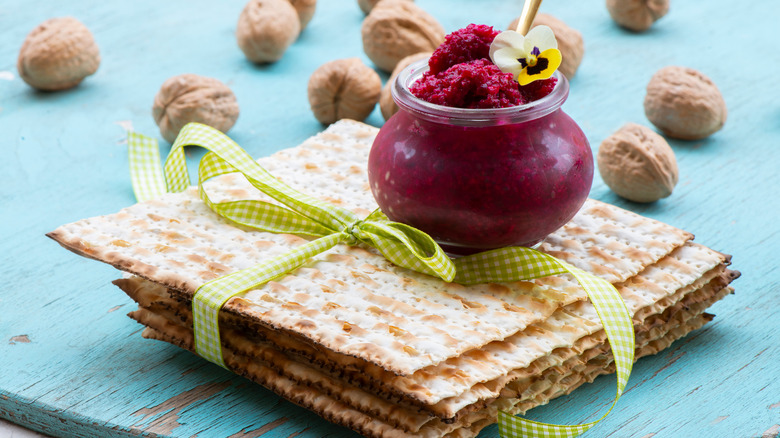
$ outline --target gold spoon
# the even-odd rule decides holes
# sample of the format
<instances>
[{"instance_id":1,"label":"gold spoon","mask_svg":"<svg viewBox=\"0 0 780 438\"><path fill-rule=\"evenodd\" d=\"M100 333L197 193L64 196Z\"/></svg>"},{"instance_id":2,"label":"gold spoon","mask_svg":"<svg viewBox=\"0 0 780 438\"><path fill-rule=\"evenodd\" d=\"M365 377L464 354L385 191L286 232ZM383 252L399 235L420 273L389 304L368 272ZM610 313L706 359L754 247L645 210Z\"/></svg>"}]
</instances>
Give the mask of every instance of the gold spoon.
<instances>
[{"instance_id":1,"label":"gold spoon","mask_svg":"<svg viewBox=\"0 0 780 438\"><path fill-rule=\"evenodd\" d=\"M523 10L518 23L516 31L522 35L526 35L530 29L536 15L541 4L542 0L526 0L524 4Z\"/></svg>"}]
</instances>

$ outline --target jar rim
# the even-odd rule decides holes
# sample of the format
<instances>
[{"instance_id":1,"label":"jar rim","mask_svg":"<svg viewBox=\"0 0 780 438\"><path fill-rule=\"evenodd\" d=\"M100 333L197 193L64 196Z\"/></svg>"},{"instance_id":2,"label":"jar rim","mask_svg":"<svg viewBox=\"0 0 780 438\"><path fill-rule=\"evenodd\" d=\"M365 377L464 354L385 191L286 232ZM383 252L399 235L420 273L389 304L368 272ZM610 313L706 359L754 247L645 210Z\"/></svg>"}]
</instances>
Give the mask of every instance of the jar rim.
<instances>
[{"instance_id":1,"label":"jar rim","mask_svg":"<svg viewBox=\"0 0 780 438\"><path fill-rule=\"evenodd\" d=\"M569 87L566 77L557 70L553 75L557 80L555 87L548 95L540 99L521 105L503 108L493 108L479 109L459 108L430 103L413 95L409 88L416 81L428 70L428 58L413 63L406 67L398 74L391 88L392 97L400 109L410 112L426 120L464 126L482 126L525 122L543 117L559 109L568 97Z\"/></svg>"}]
</instances>

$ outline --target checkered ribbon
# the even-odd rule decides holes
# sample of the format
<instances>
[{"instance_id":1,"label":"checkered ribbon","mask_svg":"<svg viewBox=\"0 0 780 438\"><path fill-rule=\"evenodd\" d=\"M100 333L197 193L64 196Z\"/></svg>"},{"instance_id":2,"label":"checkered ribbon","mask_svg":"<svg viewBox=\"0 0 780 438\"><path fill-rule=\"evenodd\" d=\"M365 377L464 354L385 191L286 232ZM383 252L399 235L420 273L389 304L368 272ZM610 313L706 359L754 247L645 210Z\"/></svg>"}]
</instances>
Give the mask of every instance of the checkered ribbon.
<instances>
[{"instance_id":1,"label":"checkered ribbon","mask_svg":"<svg viewBox=\"0 0 780 438\"><path fill-rule=\"evenodd\" d=\"M464 284L529 280L551 275L569 274L574 276L589 296L600 317L610 343L617 368L618 380L616 403L627 383L634 357L634 336L631 318L619 293L610 283L544 253L523 247L508 247L451 260L427 234L407 225L391 221L378 210L362 220L350 211L313 198L282 183L264 169L232 140L219 131L204 125L192 123L184 127L173 145L162 171L160 167L158 146L156 140L134 133L129 134L130 161L133 189L139 202L167 193L184 191L190 183L183 150L184 146L200 146L210 151L200 161L198 189L201 199L217 214L236 223L263 231L301 235L314 239L285 253L254 266L208 282L198 289L193 299L193 313L196 351L204 358L224 367L218 323L218 312L230 298L292 271L311 258L341 243L354 244L361 242L376 248L393 263L409 269ZM204 182L217 176L235 172L243 174L253 186L279 203L240 200L218 203L212 201L204 188ZM575 437L599 422L573 426L544 424L523 419L499 412L499 429L502 437Z\"/></svg>"},{"instance_id":2,"label":"checkered ribbon","mask_svg":"<svg viewBox=\"0 0 780 438\"><path fill-rule=\"evenodd\" d=\"M544 253L529 248L519 247L507 247L460 258L455 260L456 271L455 282L467 284L521 280L526 280L553 275L568 274L573 275L586 292L598 314L608 338L616 366L617 374L617 390L615 399L609 410L597 421L580 425L555 425L537 422L519 418L500 411L498 419L500 435L505 438L562 438L575 437L585 432L608 415L619 399L628 381L634 359L635 337L630 315L619 293L612 284Z\"/></svg>"}]
</instances>

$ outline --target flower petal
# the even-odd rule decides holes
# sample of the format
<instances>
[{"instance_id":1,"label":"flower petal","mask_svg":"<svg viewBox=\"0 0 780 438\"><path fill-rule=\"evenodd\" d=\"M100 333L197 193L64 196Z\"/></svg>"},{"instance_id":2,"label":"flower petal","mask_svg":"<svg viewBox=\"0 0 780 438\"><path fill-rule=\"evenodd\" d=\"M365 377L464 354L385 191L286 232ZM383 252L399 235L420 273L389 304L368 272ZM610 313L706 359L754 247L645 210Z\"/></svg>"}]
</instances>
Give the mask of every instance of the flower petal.
<instances>
[{"instance_id":1,"label":"flower petal","mask_svg":"<svg viewBox=\"0 0 780 438\"><path fill-rule=\"evenodd\" d=\"M524 48L524 42L525 38L520 33L513 31L504 31L497 35L493 42L491 43L489 55L492 60L496 51L504 48L513 47L520 49Z\"/></svg>"},{"instance_id":2,"label":"flower petal","mask_svg":"<svg viewBox=\"0 0 780 438\"><path fill-rule=\"evenodd\" d=\"M513 47L508 47L497 50L493 55L494 63L500 68L503 66L507 66L515 64L519 64L519 58L523 58L525 55L522 51L517 49Z\"/></svg>"},{"instance_id":3,"label":"flower petal","mask_svg":"<svg viewBox=\"0 0 780 438\"><path fill-rule=\"evenodd\" d=\"M539 58L546 58L549 62L546 70L550 71L549 72L548 78L558 69L562 62L562 55L560 51L556 48L552 48L543 51L539 56Z\"/></svg>"},{"instance_id":4,"label":"flower petal","mask_svg":"<svg viewBox=\"0 0 780 438\"><path fill-rule=\"evenodd\" d=\"M538 56L537 62L537 66L543 66L543 69L525 68L517 75L517 80L520 85L527 85L536 80L548 79L552 76L556 69L560 66L562 59L560 51L557 49L547 49Z\"/></svg>"},{"instance_id":5,"label":"flower petal","mask_svg":"<svg viewBox=\"0 0 780 438\"><path fill-rule=\"evenodd\" d=\"M532 45L537 47L542 51L549 49L557 49L558 45L553 31L550 27L543 25L539 25L530 30L525 37L526 44L531 43Z\"/></svg>"},{"instance_id":6,"label":"flower petal","mask_svg":"<svg viewBox=\"0 0 780 438\"><path fill-rule=\"evenodd\" d=\"M506 47L496 51L493 55L493 62L502 72L513 74L513 77L517 77L519 73L524 69L518 60L524 56L522 52L513 47Z\"/></svg>"}]
</instances>

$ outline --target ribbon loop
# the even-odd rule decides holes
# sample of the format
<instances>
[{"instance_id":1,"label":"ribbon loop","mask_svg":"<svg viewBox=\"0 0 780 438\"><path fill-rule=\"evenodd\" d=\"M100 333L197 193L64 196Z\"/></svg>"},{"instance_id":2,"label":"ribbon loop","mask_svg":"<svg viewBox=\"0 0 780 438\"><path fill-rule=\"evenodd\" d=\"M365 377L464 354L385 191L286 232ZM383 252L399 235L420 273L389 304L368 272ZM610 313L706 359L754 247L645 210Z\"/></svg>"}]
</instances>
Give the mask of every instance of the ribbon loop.
<instances>
[{"instance_id":1,"label":"ribbon loop","mask_svg":"<svg viewBox=\"0 0 780 438\"><path fill-rule=\"evenodd\" d=\"M190 123L183 128L173 145L165 164L165 175L169 191L182 191L188 186L189 179L183 152L184 146L193 145L203 147L210 151L203 158L199 166L199 193L203 201L219 215L244 226L264 231L289 233L311 237L325 237L335 233L343 235L345 243L352 245L362 242L375 247L388 259L399 265L450 281L454 278L455 268L451 261L430 236L412 227L390 221L380 213L375 212L363 220L351 211L319 200L296 190L275 178L241 148L220 131L202 124ZM255 187L279 203L246 200L217 203L210 199L204 185L208 179L238 171Z\"/></svg>"},{"instance_id":2,"label":"ribbon loop","mask_svg":"<svg viewBox=\"0 0 780 438\"><path fill-rule=\"evenodd\" d=\"M199 166L206 169L199 170L199 175L209 175L214 176L238 171L257 189L296 213L334 232L342 229L347 224L358 220L357 216L350 211L325 202L298 191L278 180L269 173L245 151L222 132L203 124L189 123L182 129L173 145L165 164L165 173L169 191L174 192L182 191L189 186L189 178L183 150L184 146L200 146L214 154ZM285 221L285 217L274 217L273 222ZM255 216L252 212L248 212L247 217ZM199 179L200 188L205 180Z\"/></svg>"}]
</instances>

